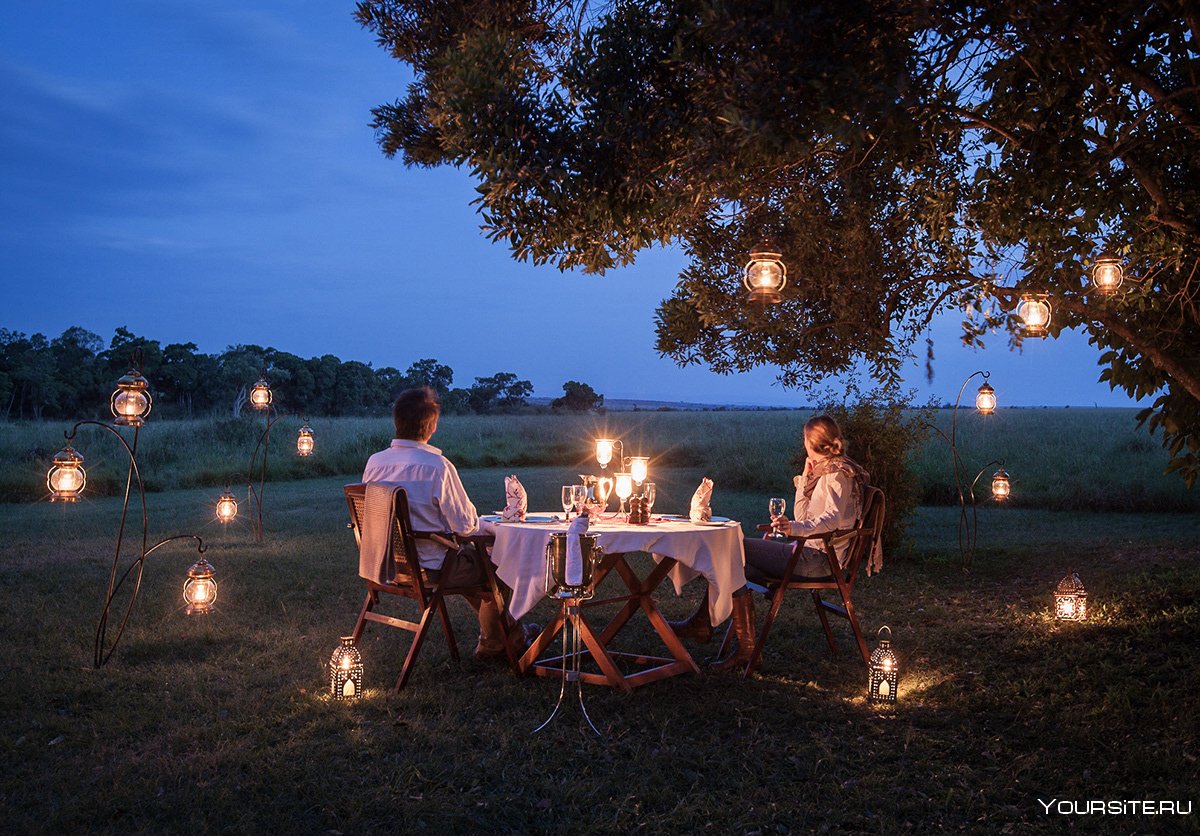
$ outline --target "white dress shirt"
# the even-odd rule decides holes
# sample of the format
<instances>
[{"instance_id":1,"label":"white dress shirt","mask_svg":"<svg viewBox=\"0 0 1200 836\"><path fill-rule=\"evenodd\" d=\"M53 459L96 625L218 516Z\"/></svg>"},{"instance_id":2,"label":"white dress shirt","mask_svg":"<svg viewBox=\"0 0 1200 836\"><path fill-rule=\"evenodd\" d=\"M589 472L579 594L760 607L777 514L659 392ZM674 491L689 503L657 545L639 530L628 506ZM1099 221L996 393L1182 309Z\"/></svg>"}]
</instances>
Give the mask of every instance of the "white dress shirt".
<instances>
[{"instance_id":1,"label":"white dress shirt","mask_svg":"<svg viewBox=\"0 0 1200 836\"><path fill-rule=\"evenodd\" d=\"M855 528L861 512L862 492L856 489L853 478L839 469L818 477L811 498L805 499L806 480L814 478L807 468L805 473L794 478L796 487L794 517L790 524L790 534L795 537L826 533L830 531ZM834 549L841 565L845 566L850 538L838 538L833 541ZM807 540L804 545L824 552L824 543L818 540Z\"/></svg>"},{"instance_id":2,"label":"white dress shirt","mask_svg":"<svg viewBox=\"0 0 1200 836\"><path fill-rule=\"evenodd\" d=\"M476 509L467 494L454 465L442 455L441 450L426 443L404 439L393 439L389 448L373 454L367 461L362 478L363 482L396 482L406 489L412 525L415 531L452 532L462 535L471 535L479 532L479 521ZM441 569L445 557L445 547L428 540L417 540L418 562L425 569Z\"/></svg>"}]
</instances>

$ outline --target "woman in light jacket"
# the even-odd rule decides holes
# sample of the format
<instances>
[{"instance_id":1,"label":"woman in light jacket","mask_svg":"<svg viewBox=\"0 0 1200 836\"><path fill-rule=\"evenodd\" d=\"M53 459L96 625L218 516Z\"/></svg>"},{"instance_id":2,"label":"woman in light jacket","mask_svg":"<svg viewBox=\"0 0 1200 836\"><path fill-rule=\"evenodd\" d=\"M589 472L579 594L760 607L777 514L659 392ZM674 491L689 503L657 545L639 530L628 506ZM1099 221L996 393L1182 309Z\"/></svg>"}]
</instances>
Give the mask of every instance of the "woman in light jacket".
<instances>
[{"instance_id":1,"label":"woman in light jacket","mask_svg":"<svg viewBox=\"0 0 1200 836\"><path fill-rule=\"evenodd\" d=\"M803 473L795 478L796 491L793 520L784 515L772 518L772 528L775 533L797 538L813 536L831 531L855 528L861 514L867 472L845 454L846 442L836 421L828 415L820 415L806 422L803 433L807 459ZM793 544L784 540L746 538L744 542L746 560L745 573L748 580L763 585L780 579L791 556ZM733 654L711 667L720 670L745 666L749 661L755 638L755 615L753 602L748 589L744 587L733 594L733 625L738 646ZM792 577L829 577L829 565L822 540L806 540ZM704 642L711 640L713 628L709 620L706 596L702 596L701 605L688 620L669 623L678 636ZM843 566L848 558L849 539L833 543L837 557Z\"/></svg>"}]
</instances>

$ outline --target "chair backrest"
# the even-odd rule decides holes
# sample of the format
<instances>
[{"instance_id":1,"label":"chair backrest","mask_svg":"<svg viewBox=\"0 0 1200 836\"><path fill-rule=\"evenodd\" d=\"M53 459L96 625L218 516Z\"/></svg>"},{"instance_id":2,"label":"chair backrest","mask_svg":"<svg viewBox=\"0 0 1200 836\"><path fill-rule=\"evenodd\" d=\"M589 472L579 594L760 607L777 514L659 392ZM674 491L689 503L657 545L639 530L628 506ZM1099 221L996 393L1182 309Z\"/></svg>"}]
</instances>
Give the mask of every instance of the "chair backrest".
<instances>
[{"instance_id":1,"label":"chair backrest","mask_svg":"<svg viewBox=\"0 0 1200 836\"><path fill-rule=\"evenodd\" d=\"M855 538L851 545L851 553L846 566L848 583L853 586L863 562L869 560L875 545L882 536L886 502L885 496L880 488L868 485L864 486L863 511L858 527L868 530Z\"/></svg>"},{"instance_id":2,"label":"chair backrest","mask_svg":"<svg viewBox=\"0 0 1200 836\"><path fill-rule=\"evenodd\" d=\"M392 533L393 556L398 579L421 578L418 552L411 522L407 493L402 487L395 490L395 522ZM361 530L365 513L366 495L366 485L362 483L344 485L344 492L347 502L351 523L355 535L356 543L361 543Z\"/></svg>"}]
</instances>

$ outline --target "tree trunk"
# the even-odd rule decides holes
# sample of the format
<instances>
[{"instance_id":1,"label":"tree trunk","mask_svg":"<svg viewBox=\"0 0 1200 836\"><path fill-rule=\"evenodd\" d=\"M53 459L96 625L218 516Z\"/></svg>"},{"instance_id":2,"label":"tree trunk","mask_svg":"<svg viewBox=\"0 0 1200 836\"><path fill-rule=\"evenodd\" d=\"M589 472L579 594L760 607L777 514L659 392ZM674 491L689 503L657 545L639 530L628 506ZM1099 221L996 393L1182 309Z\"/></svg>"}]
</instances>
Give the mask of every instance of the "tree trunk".
<instances>
[{"instance_id":1,"label":"tree trunk","mask_svg":"<svg viewBox=\"0 0 1200 836\"><path fill-rule=\"evenodd\" d=\"M247 399L247 387L243 384L239 389L233 403L233 408L232 413L234 418L238 418Z\"/></svg>"}]
</instances>

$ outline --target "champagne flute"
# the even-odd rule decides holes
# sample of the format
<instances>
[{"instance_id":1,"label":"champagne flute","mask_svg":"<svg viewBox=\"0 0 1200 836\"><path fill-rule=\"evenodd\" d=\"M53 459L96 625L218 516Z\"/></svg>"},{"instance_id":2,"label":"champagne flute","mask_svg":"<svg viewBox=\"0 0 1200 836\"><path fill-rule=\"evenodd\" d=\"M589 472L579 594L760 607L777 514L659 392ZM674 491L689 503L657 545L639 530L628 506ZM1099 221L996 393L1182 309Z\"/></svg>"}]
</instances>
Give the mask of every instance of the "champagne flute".
<instances>
[{"instance_id":1,"label":"champagne flute","mask_svg":"<svg viewBox=\"0 0 1200 836\"><path fill-rule=\"evenodd\" d=\"M564 510L565 518L569 520L569 513L574 504L574 495L573 486L569 485L563 485L561 491L561 504Z\"/></svg>"},{"instance_id":2,"label":"champagne flute","mask_svg":"<svg viewBox=\"0 0 1200 836\"><path fill-rule=\"evenodd\" d=\"M772 520L773 521L784 513L786 506L786 500L782 497L774 497L769 499L769 513ZM776 531L772 533L772 539L786 539L780 532Z\"/></svg>"},{"instance_id":3,"label":"champagne flute","mask_svg":"<svg viewBox=\"0 0 1200 836\"><path fill-rule=\"evenodd\" d=\"M656 485L652 482L644 482L642 494L645 498L647 515L650 515L656 498Z\"/></svg>"},{"instance_id":4,"label":"champagne flute","mask_svg":"<svg viewBox=\"0 0 1200 836\"><path fill-rule=\"evenodd\" d=\"M572 496L572 503L578 515L583 513L587 497L587 486L582 484L579 484L571 486Z\"/></svg>"}]
</instances>

